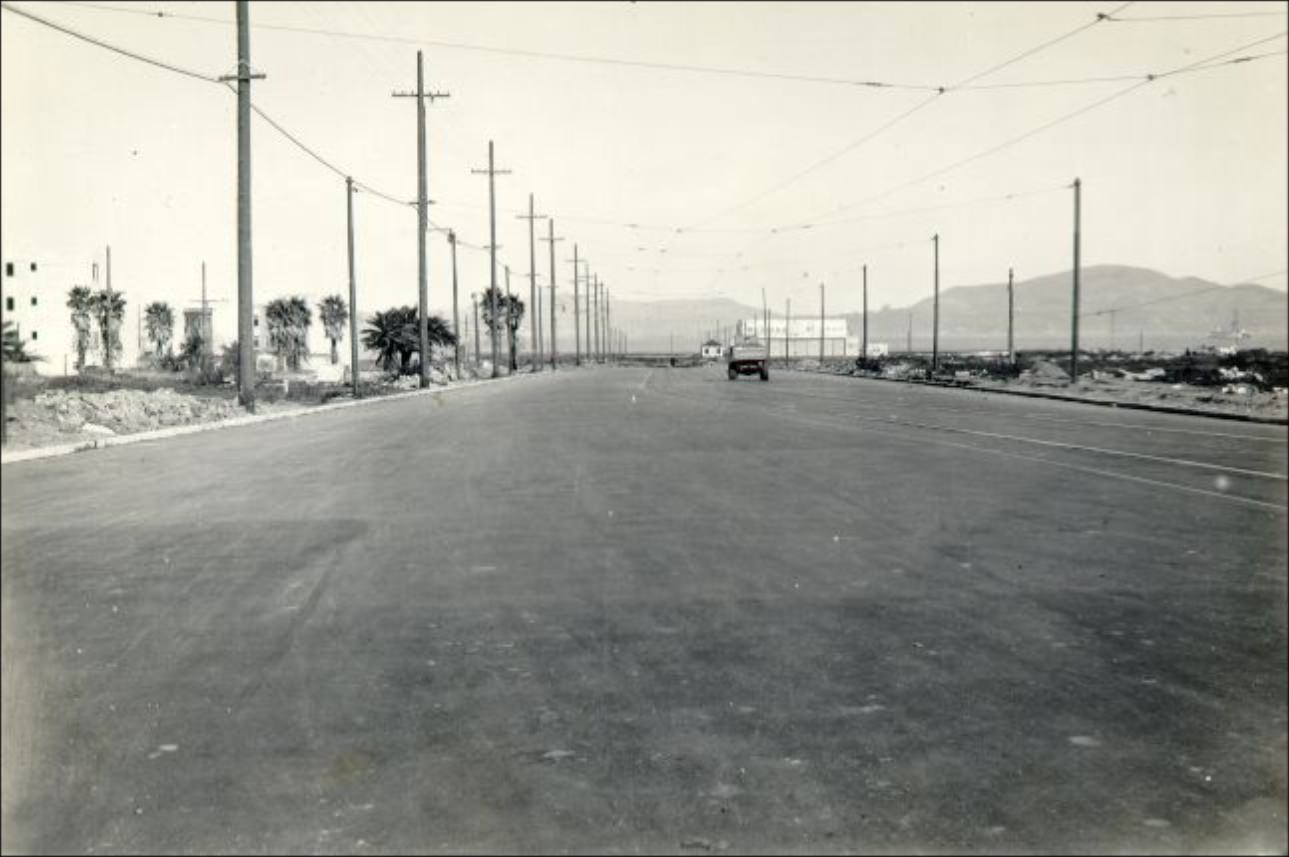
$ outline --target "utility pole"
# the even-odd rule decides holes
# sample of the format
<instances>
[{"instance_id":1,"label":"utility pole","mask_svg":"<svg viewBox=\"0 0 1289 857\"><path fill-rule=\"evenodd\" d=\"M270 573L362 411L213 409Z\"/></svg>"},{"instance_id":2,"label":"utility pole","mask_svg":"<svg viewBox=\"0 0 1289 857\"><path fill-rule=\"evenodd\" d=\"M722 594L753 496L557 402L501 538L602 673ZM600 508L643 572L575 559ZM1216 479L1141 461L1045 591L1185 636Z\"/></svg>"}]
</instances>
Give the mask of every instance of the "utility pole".
<instances>
[{"instance_id":1,"label":"utility pole","mask_svg":"<svg viewBox=\"0 0 1289 857\"><path fill-rule=\"evenodd\" d=\"M354 248L353 181L352 177L346 177L347 221L347 243L350 333L351 347L351 381L352 393L355 400L359 397L359 381L357 315L355 269ZM203 265L203 301L205 296L204 285L204 262Z\"/></svg>"},{"instance_id":2,"label":"utility pole","mask_svg":"<svg viewBox=\"0 0 1289 857\"><path fill-rule=\"evenodd\" d=\"M913 315L911 310L907 317L906 346L906 353L911 355L913 350L912 347L912 321Z\"/></svg>"},{"instance_id":3,"label":"utility pole","mask_svg":"<svg viewBox=\"0 0 1289 857\"><path fill-rule=\"evenodd\" d=\"M825 320L825 285L821 281L820 286L820 366L822 371L825 353L825 336L824 332Z\"/></svg>"},{"instance_id":4,"label":"utility pole","mask_svg":"<svg viewBox=\"0 0 1289 857\"><path fill-rule=\"evenodd\" d=\"M601 363L602 352L600 338L601 334L600 317L599 284L598 272L595 276L590 287L588 311L592 314L591 325L593 336L591 340L592 363Z\"/></svg>"},{"instance_id":5,"label":"utility pole","mask_svg":"<svg viewBox=\"0 0 1289 857\"><path fill-rule=\"evenodd\" d=\"M863 297L862 304L862 332L861 359L867 362L868 356L868 300L867 265L864 264L862 270Z\"/></svg>"},{"instance_id":6,"label":"utility pole","mask_svg":"<svg viewBox=\"0 0 1289 857\"><path fill-rule=\"evenodd\" d=\"M250 63L248 0L236 0L236 15L238 63L236 76L222 77L221 81L235 78L237 82L238 151L237 220L238 266L238 367L240 403L251 413L255 412L254 390L255 362L253 335L253 312L251 198L250 86L253 79L264 79L263 73L252 73Z\"/></svg>"},{"instance_id":7,"label":"utility pole","mask_svg":"<svg viewBox=\"0 0 1289 857\"><path fill-rule=\"evenodd\" d=\"M1079 318L1080 294L1080 221L1081 181L1077 176L1073 183L1074 197L1073 274L1073 291L1072 328L1070 372L1071 382L1077 384L1078 378Z\"/></svg>"},{"instance_id":8,"label":"utility pole","mask_svg":"<svg viewBox=\"0 0 1289 857\"><path fill-rule=\"evenodd\" d=\"M1008 282L1008 334L1007 345L1009 360L1013 365L1017 362L1014 347L1014 278L1013 269L1009 267Z\"/></svg>"},{"instance_id":9,"label":"utility pole","mask_svg":"<svg viewBox=\"0 0 1289 857\"><path fill-rule=\"evenodd\" d=\"M602 328L604 332L604 362L608 363L612 361L613 354L616 349L613 339L614 333L610 323L609 300L609 295L607 286L602 284L601 287L603 291L602 314Z\"/></svg>"},{"instance_id":10,"label":"utility pole","mask_svg":"<svg viewBox=\"0 0 1289 857\"><path fill-rule=\"evenodd\" d=\"M939 290L938 233L933 236L934 256L934 290L933 313L933 341L932 364L932 376L938 369L938 312Z\"/></svg>"},{"instance_id":11,"label":"utility pole","mask_svg":"<svg viewBox=\"0 0 1289 857\"><path fill-rule=\"evenodd\" d=\"M457 257L457 239L453 230L449 230L448 234L451 256L453 299L453 332L456 338L454 346L454 359L455 373L458 380L462 377L460 363L462 347L458 306L458 280Z\"/></svg>"},{"instance_id":12,"label":"utility pole","mask_svg":"<svg viewBox=\"0 0 1289 857\"><path fill-rule=\"evenodd\" d=\"M107 300L107 325L104 331L105 339L103 343L104 367L110 374L112 370L112 338L111 334L112 320L112 303L111 260L111 247L106 245L106 285L105 289Z\"/></svg>"},{"instance_id":13,"label":"utility pole","mask_svg":"<svg viewBox=\"0 0 1289 857\"><path fill-rule=\"evenodd\" d=\"M537 291L535 269L535 220L546 216L534 214L534 198L532 193L529 193L529 209L527 215L518 215L517 218L527 220L529 224L530 254L530 348L538 348L537 344L540 340L540 319L536 309L537 303ZM532 371L539 371L541 364L540 354L536 354L532 361Z\"/></svg>"},{"instance_id":14,"label":"utility pole","mask_svg":"<svg viewBox=\"0 0 1289 857\"><path fill-rule=\"evenodd\" d=\"M480 333L479 329L480 323L477 293L472 293L472 299L474 319L475 359L476 370L481 360L480 343Z\"/></svg>"},{"instance_id":15,"label":"utility pole","mask_svg":"<svg viewBox=\"0 0 1289 857\"><path fill-rule=\"evenodd\" d=\"M550 285L550 350L552 371L556 371L557 365L556 319L557 315L556 282L555 243L564 239L556 238L554 232L554 221L551 217L548 221L548 238L542 240L549 242Z\"/></svg>"},{"instance_id":16,"label":"utility pole","mask_svg":"<svg viewBox=\"0 0 1289 857\"><path fill-rule=\"evenodd\" d=\"M489 157L487 170L471 170L475 174L488 174L489 181L490 241L489 245L490 257L490 282L491 322L490 327L492 359L492 378L499 378L496 323L498 319L496 301L497 293L496 270L496 251L498 247L496 241L495 176L499 174L509 174L510 170L496 170L494 166L494 143L489 140Z\"/></svg>"},{"instance_id":17,"label":"utility pole","mask_svg":"<svg viewBox=\"0 0 1289 857\"><path fill-rule=\"evenodd\" d=\"M534 371L541 371L544 363L543 326L541 322L543 314L543 301L541 287L535 287L536 306L534 309L535 316L537 320L536 328L537 336L537 350Z\"/></svg>"},{"instance_id":18,"label":"utility pole","mask_svg":"<svg viewBox=\"0 0 1289 857\"><path fill-rule=\"evenodd\" d=\"M513 315L513 302L510 284L510 269L508 264L504 266L506 290L506 305L504 313L504 329L508 344L509 358L509 369L512 374L517 370L516 345L516 337L517 331L512 323Z\"/></svg>"},{"instance_id":19,"label":"utility pole","mask_svg":"<svg viewBox=\"0 0 1289 857\"><path fill-rule=\"evenodd\" d=\"M790 345L791 313L791 299L787 297L785 305L785 369L789 368L790 364Z\"/></svg>"},{"instance_id":20,"label":"utility pole","mask_svg":"<svg viewBox=\"0 0 1289 857\"><path fill-rule=\"evenodd\" d=\"M581 341L581 329L579 317L579 309L580 301L578 285L579 272L578 246L575 242L572 262L574 269L573 283L574 297L573 303L574 307L575 337L575 366L580 367L581 363L580 347Z\"/></svg>"},{"instance_id":21,"label":"utility pole","mask_svg":"<svg viewBox=\"0 0 1289 857\"><path fill-rule=\"evenodd\" d=\"M423 69L423 51L417 50L417 88L415 93L405 92L394 92L392 97L415 97L417 107L417 148L418 182L417 212L418 216L418 285L419 307L418 339L420 352L420 388L428 387L430 382L430 371L428 325L427 244L428 218L425 109L425 99L448 98L451 94L435 92L429 93L424 92Z\"/></svg>"}]
</instances>

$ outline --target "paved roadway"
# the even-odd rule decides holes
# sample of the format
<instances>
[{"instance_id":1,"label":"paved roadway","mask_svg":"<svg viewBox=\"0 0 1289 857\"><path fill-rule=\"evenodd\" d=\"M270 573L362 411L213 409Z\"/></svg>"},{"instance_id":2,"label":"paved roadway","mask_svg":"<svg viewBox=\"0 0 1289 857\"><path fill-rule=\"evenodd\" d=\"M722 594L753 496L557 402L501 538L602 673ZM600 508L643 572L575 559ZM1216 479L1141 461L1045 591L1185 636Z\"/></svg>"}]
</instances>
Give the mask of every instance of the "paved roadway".
<instances>
[{"instance_id":1,"label":"paved roadway","mask_svg":"<svg viewBox=\"0 0 1289 857\"><path fill-rule=\"evenodd\" d=\"M729 382L713 368L584 370L3 468L3 849L5 853L380 852L926 852L1286 851L1286 431L1282 428L801 374Z\"/></svg>"}]
</instances>

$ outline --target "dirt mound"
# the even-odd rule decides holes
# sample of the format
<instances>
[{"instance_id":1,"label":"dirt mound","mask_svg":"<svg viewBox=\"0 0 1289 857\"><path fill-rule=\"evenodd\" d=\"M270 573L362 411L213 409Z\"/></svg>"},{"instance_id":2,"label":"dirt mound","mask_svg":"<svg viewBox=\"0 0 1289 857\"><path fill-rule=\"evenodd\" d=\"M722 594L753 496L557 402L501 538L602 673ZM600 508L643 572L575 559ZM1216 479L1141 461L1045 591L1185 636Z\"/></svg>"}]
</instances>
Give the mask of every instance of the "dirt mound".
<instances>
[{"instance_id":1,"label":"dirt mound","mask_svg":"<svg viewBox=\"0 0 1289 857\"><path fill-rule=\"evenodd\" d=\"M97 437L135 433L164 427L216 421L244 414L243 410L231 399L185 395L168 388L150 392L126 389L95 393L59 390L42 391L31 400L20 400L11 406L9 433L12 447L41 446L51 443L72 443Z\"/></svg>"}]
</instances>

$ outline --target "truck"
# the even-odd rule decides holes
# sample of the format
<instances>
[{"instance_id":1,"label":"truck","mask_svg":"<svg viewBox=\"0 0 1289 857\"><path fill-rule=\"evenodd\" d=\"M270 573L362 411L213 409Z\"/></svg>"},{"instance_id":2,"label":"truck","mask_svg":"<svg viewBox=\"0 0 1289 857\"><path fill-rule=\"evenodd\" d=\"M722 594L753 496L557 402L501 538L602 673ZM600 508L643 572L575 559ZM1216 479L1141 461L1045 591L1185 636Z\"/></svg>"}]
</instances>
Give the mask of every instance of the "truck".
<instances>
[{"instance_id":1,"label":"truck","mask_svg":"<svg viewBox=\"0 0 1289 857\"><path fill-rule=\"evenodd\" d=\"M731 345L726 351L727 371L728 378L732 381L737 379L739 375L759 374L761 381L769 381L768 364L768 348L757 340L746 340L741 343Z\"/></svg>"}]
</instances>

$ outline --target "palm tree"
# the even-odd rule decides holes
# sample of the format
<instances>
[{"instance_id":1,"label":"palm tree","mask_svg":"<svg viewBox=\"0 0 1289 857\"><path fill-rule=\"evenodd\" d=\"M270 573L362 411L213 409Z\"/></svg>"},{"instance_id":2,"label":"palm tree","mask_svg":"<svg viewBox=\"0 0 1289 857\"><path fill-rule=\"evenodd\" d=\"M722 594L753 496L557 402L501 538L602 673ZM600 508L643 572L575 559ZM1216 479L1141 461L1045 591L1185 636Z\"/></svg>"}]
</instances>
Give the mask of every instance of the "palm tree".
<instances>
[{"instance_id":1,"label":"palm tree","mask_svg":"<svg viewBox=\"0 0 1289 857\"><path fill-rule=\"evenodd\" d=\"M363 332L363 343L366 348L377 352L385 371L407 374L411 371L411 358L419 353L419 311L411 305L376 313L368 319L368 325ZM431 314L427 319L428 340L432 351L434 347L451 347L458 341L444 318Z\"/></svg>"},{"instance_id":2,"label":"palm tree","mask_svg":"<svg viewBox=\"0 0 1289 857\"><path fill-rule=\"evenodd\" d=\"M69 291L66 306L72 310L71 319L75 332L76 368L79 371L84 368L86 355L91 343L93 321L92 316L92 308L93 294L87 286L75 286Z\"/></svg>"},{"instance_id":3,"label":"palm tree","mask_svg":"<svg viewBox=\"0 0 1289 857\"><path fill-rule=\"evenodd\" d=\"M270 302L265 309L265 317L269 332L270 346L281 361L284 361L287 369L294 371L298 370L302 359L308 360L307 334L311 323L311 311L305 299L296 295L289 298L279 298Z\"/></svg>"},{"instance_id":4,"label":"palm tree","mask_svg":"<svg viewBox=\"0 0 1289 857\"><path fill-rule=\"evenodd\" d=\"M383 369L388 372L406 374L411 356L417 348L418 331L415 326L416 310L408 305L376 313L368 319L367 326L363 332L363 343L365 347L378 353Z\"/></svg>"},{"instance_id":5,"label":"palm tree","mask_svg":"<svg viewBox=\"0 0 1289 857\"><path fill-rule=\"evenodd\" d=\"M339 363L338 344L344 338L344 329L349 319L348 306L343 297L338 294L333 294L323 298L319 307L319 316L331 345L331 364Z\"/></svg>"},{"instance_id":6,"label":"palm tree","mask_svg":"<svg viewBox=\"0 0 1289 857\"><path fill-rule=\"evenodd\" d=\"M516 349L517 339L517 332L521 324L525 311L525 304L518 296L505 294L498 289L495 298L498 318L497 325L506 325L509 351L510 368L512 372L517 371ZM480 298L484 323L490 331L494 329L492 315L492 307L494 287L490 286Z\"/></svg>"},{"instance_id":7,"label":"palm tree","mask_svg":"<svg viewBox=\"0 0 1289 857\"><path fill-rule=\"evenodd\" d=\"M91 295L90 303L91 313L99 327L104 357L104 367L111 372L113 356L119 354L122 349L119 332L125 313L126 301L122 293L105 289Z\"/></svg>"},{"instance_id":8,"label":"palm tree","mask_svg":"<svg viewBox=\"0 0 1289 857\"><path fill-rule=\"evenodd\" d=\"M170 306L164 302L154 302L145 307L145 322L148 340L153 343L155 355L159 359L170 353L173 334L174 315Z\"/></svg>"}]
</instances>

